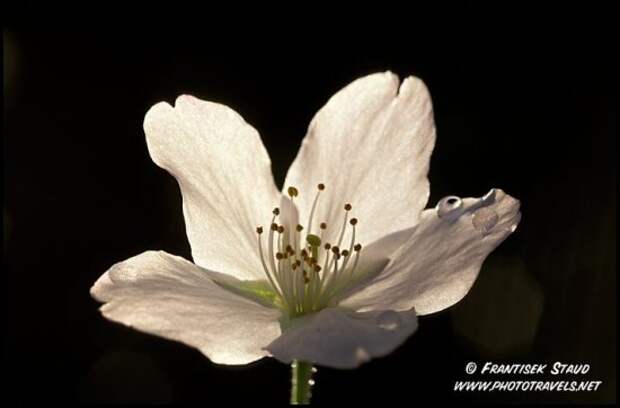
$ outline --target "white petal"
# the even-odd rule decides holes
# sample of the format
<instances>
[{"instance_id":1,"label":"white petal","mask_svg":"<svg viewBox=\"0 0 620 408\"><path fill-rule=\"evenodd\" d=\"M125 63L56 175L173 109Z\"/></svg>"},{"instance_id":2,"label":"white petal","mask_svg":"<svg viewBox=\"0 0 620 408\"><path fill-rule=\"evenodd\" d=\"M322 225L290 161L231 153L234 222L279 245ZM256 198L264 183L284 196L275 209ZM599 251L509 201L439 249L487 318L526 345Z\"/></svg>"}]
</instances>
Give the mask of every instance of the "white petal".
<instances>
[{"instance_id":1,"label":"white petal","mask_svg":"<svg viewBox=\"0 0 620 408\"><path fill-rule=\"evenodd\" d=\"M391 310L360 313L340 308L327 308L319 312L294 320L292 326L286 329L282 335L267 347L274 357L285 363L290 363L293 359L298 359L329 367L345 369L354 368L371 358L387 355L406 340L417 329L417 318L413 311L396 312Z\"/></svg>"},{"instance_id":2,"label":"white petal","mask_svg":"<svg viewBox=\"0 0 620 408\"><path fill-rule=\"evenodd\" d=\"M194 260L199 265L209 269L229 273L240 278L254 279L263 276L256 244L256 226L269 224L272 209L279 203L280 197L271 172L271 162L256 130L244 121L242 117L226 106L184 95L179 97L174 108L163 102L152 107L146 115L144 125L149 150L154 162L171 173L179 183L183 197L183 207L188 235Z\"/></svg>"},{"instance_id":3,"label":"white petal","mask_svg":"<svg viewBox=\"0 0 620 408\"><path fill-rule=\"evenodd\" d=\"M102 314L109 319L145 332L181 342L198 349L215 363L226 364L245 364L261 358L268 354L262 349L281 333L279 321L280 313L277 309L266 307L224 289L212 280L209 272L181 258L162 252L149 251L112 266L95 284L91 289L92 296L105 303L101 308Z\"/></svg>"},{"instance_id":4,"label":"white petal","mask_svg":"<svg viewBox=\"0 0 620 408\"><path fill-rule=\"evenodd\" d=\"M326 184L313 223L313 231L322 220L328 223L327 237L332 243L341 226L345 202L353 205L351 215L359 219L357 235L359 241L366 245L387 234L415 225L428 200L429 186L427 178L430 156L435 142L435 131L431 100L426 86L416 77L407 77L400 86L397 75L387 72L371 75L358 79L334 95L312 120L300 150L286 177L285 187L292 185L300 189L298 204L303 223L307 222L318 183Z\"/></svg>"},{"instance_id":5,"label":"white petal","mask_svg":"<svg viewBox=\"0 0 620 408\"><path fill-rule=\"evenodd\" d=\"M361 310L380 310L390 308L397 310L406 310L414 307L418 315L433 313L453 305L466 295L476 278L483 262L487 255L515 230L520 220L519 201L498 189L494 189L480 199L468 198L462 200L462 206L446 213L440 218L436 209L429 209L424 212L421 221L414 229L408 241L394 254L394 258L382 272L373 279L354 289L349 297L342 301L341 305ZM486 220L487 224L480 224Z\"/></svg>"}]
</instances>

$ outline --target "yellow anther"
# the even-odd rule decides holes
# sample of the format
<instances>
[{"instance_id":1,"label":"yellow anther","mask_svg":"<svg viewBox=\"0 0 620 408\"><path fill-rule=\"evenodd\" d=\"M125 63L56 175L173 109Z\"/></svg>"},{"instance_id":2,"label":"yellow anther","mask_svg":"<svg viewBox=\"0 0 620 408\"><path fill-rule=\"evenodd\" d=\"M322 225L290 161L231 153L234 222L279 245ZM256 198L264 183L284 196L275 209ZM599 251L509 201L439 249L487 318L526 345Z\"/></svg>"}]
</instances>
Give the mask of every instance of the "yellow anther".
<instances>
[{"instance_id":1,"label":"yellow anther","mask_svg":"<svg viewBox=\"0 0 620 408\"><path fill-rule=\"evenodd\" d=\"M294 197L298 196L298 192L297 188L296 188L292 186L288 187L288 194L290 197Z\"/></svg>"}]
</instances>

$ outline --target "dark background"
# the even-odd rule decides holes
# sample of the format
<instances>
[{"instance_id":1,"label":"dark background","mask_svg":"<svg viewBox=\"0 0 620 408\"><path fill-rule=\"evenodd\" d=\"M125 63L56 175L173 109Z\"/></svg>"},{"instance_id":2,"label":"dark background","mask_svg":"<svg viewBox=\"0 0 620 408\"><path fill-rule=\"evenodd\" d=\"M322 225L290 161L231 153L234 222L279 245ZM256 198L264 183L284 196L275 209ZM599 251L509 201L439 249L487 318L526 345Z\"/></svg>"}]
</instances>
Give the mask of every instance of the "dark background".
<instances>
[{"instance_id":1,"label":"dark background","mask_svg":"<svg viewBox=\"0 0 620 408\"><path fill-rule=\"evenodd\" d=\"M442 41L401 31L396 42L377 38L354 42L350 32L336 38L318 37L287 45L282 36L258 40L249 32L242 41L223 40L200 32L83 32L4 30L4 333L4 397L28 401L105 402L195 402L204 405L218 400L287 402L290 369L270 358L242 367L215 366L192 348L127 329L103 319L87 290L110 265L149 249L162 249L191 259L181 211L181 198L175 180L149 160L142 127L143 116L152 104L185 93L227 104L258 129L272 158L274 175L280 186L313 114L339 89L361 75L389 69L403 77L413 74L425 80L433 97L438 137L431 164L431 207L444 195L479 196L498 186L521 200L523 217L519 229L488 258L472 291L461 303L443 312L421 318L419 330L397 351L351 372L319 368L314 402L380 402L407 401L420 406L425 401L456 403L483 402L612 402L616 400L616 147L615 67L605 33L576 27L572 31L522 32L510 37L489 29L473 36L457 30ZM454 393L454 381L468 378L463 369L468 361L590 363L589 375L555 378L604 381L598 392L589 393ZM486 379L525 379L512 376Z\"/></svg>"}]
</instances>

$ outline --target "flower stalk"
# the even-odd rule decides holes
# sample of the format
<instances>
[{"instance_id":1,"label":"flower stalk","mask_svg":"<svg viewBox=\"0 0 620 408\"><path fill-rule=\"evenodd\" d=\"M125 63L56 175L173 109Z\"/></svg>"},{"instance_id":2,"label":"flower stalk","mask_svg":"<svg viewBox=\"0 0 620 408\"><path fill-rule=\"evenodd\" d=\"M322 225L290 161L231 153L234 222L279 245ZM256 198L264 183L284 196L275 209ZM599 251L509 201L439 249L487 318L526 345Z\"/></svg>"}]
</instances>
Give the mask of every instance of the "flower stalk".
<instances>
[{"instance_id":1,"label":"flower stalk","mask_svg":"<svg viewBox=\"0 0 620 408\"><path fill-rule=\"evenodd\" d=\"M293 405L309 405L311 396L311 388L314 383L312 379L312 375L315 370L311 363L295 359L291 365L292 370L291 389L291 394L290 403Z\"/></svg>"}]
</instances>

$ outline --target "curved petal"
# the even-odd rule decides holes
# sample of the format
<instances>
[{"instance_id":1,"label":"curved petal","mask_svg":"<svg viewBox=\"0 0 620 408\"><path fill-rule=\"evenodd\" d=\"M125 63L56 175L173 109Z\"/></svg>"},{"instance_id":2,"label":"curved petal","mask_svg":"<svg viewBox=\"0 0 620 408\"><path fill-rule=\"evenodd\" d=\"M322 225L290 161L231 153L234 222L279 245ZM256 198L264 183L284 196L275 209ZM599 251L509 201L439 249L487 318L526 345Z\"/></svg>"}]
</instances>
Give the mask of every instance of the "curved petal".
<instances>
[{"instance_id":1,"label":"curved petal","mask_svg":"<svg viewBox=\"0 0 620 408\"><path fill-rule=\"evenodd\" d=\"M196 264L209 269L225 272L241 278L251 279L261 277L262 271L256 244L255 230L258 225L268 225L272 209L279 203L280 195L275 185L271 171L271 162L256 130L244 121L242 117L226 106L184 95L177 98L175 108L164 102L155 105L146 114L144 125L149 151L154 162L171 173L178 181L183 197L183 207L188 237Z\"/></svg>"},{"instance_id":2,"label":"curved petal","mask_svg":"<svg viewBox=\"0 0 620 408\"><path fill-rule=\"evenodd\" d=\"M324 183L326 187L319 202L312 228L315 232L319 223L325 221L329 225L325 235L327 241L334 242L341 226L345 202L353 205L352 215L360 220L357 235L359 241L366 245L383 236L415 225L428 200L429 188L427 177L430 156L435 143L435 131L431 100L424 82L414 77L409 77L400 84L397 75L387 72L374 74L358 79L334 95L312 120L299 152L286 177L285 186L297 186L300 192L297 202L304 224L310 212L318 183Z\"/></svg>"},{"instance_id":3,"label":"curved petal","mask_svg":"<svg viewBox=\"0 0 620 408\"><path fill-rule=\"evenodd\" d=\"M442 216L438 216L438 209L429 209L425 211L420 222L414 229L407 243L396 252L393 259L384 270L373 279L363 283L352 290L350 295L341 301L341 305L361 310L379 310L391 308L397 310L406 310L414 307L418 315L433 313L453 305L465 296L474 283L485 257L515 230L520 220L519 201L498 189L494 189L480 199L468 198L455 202L455 207L449 210L441 208Z\"/></svg>"},{"instance_id":4,"label":"curved petal","mask_svg":"<svg viewBox=\"0 0 620 408\"><path fill-rule=\"evenodd\" d=\"M324 366L343 369L354 368L374 357L380 357L388 354L403 343L417 328L417 321L416 314L412 311L397 312L389 310L360 313L340 308L327 308L317 313L300 318L277 339L267 347L273 356L284 363L289 363L296 359L307 361Z\"/></svg>"},{"instance_id":5,"label":"curved petal","mask_svg":"<svg viewBox=\"0 0 620 408\"><path fill-rule=\"evenodd\" d=\"M277 309L266 307L224 289L212 280L209 272L181 258L162 252L149 251L112 266L91 288L91 296L104 303L100 310L106 318L148 333L184 343L198 349L216 364L245 364L269 355L262 349L281 333L279 319L281 314Z\"/></svg>"}]
</instances>

